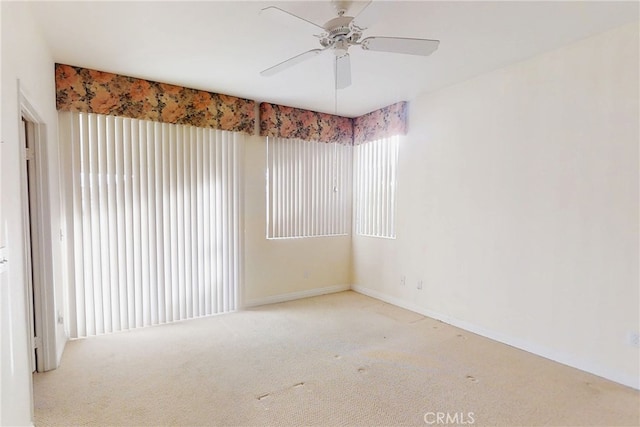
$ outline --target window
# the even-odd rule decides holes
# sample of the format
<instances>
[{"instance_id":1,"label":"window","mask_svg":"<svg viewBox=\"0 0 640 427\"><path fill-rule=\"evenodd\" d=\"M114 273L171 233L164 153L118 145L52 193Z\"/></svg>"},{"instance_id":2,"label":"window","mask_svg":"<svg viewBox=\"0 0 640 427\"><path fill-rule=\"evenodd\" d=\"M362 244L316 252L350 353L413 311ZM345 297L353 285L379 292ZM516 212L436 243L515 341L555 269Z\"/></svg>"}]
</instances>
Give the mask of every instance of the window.
<instances>
[{"instance_id":1,"label":"window","mask_svg":"<svg viewBox=\"0 0 640 427\"><path fill-rule=\"evenodd\" d=\"M344 235L348 234L350 228L352 147L344 144L303 141L299 139L291 139L267 137L267 239Z\"/></svg>"},{"instance_id":2,"label":"window","mask_svg":"<svg viewBox=\"0 0 640 427\"><path fill-rule=\"evenodd\" d=\"M355 232L360 235L387 238L396 238L395 222L396 188L397 182L396 175L398 159L399 142L400 136L394 136L360 144L354 147L354 167L355 219Z\"/></svg>"},{"instance_id":3,"label":"window","mask_svg":"<svg viewBox=\"0 0 640 427\"><path fill-rule=\"evenodd\" d=\"M94 114L60 112L59 118L67 181L67 228L70 262L70 330L73 338L118 331L234 310L236 306L240 266L240 171L239 152L243 139L241 134L215 130Z\"/></svg>"}]
</instances>

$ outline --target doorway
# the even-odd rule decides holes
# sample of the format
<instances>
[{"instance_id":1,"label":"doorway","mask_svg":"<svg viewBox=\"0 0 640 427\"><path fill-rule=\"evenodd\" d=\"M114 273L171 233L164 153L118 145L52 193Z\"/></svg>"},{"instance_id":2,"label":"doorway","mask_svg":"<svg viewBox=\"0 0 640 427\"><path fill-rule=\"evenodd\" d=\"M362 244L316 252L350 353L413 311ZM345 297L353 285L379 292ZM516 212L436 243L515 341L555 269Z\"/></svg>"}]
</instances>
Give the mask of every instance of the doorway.
<instances>
[{"instance_id":1,"label":"doorway","mask_svg":"<svg viewBox=\"0 0 640 427\"><path fill-rule=\"evenodd\" d=\"M31 367L32 371L42 372L57 368L57 342L58 324L63 325L61 316L56 317L56 308L54 282L54 235L51 220L56 213L51 211L51 199L56 196L49 193L47 127L38 111L25 95L18 81L20 97L19 147L23 153L20 166L20 199L22 215L24 273L25 281L25 307L27 334L32 338L28 340Z\"/></svg>"},{"instance_id":2,"label":"doorway","mask_svg":"<svg viewBox=\"0 0 640 427\"><path fill-rule=\"evenodd\" d=\"M42 281L39 272L41 263L37 237L39 233L39 224L36 217L38 210L38 172L36 166L36 130L37 124L27 118L23 115L20 129L21 145L24 150L24 162L22 166L24 173L24 207L24 219L25 269L27 304L27 316L29 333L31 372L44 372L44 360L42 334L42 316L41 297Z\"/></svg>"}]
</instances>

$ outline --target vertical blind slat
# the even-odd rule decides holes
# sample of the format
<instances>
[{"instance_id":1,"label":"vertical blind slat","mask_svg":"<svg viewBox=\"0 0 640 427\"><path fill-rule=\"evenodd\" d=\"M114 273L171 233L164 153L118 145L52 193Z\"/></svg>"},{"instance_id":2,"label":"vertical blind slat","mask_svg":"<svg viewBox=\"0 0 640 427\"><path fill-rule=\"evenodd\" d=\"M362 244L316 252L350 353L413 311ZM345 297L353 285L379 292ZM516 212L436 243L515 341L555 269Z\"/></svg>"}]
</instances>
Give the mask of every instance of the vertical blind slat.
<instances>
[{"instance_id":1,"label":"vertical blind slat","mask_svg":"<svg viewBox=\"0 0 640 427\"><path fill-rule=\"evenodd\" d=\"M126 307L126 272L124 262L125 245L124 236L124 212L123 205L124 201L123 182L123 156L122 147L123 143L122 136L122 121L113 120L112 122L114 165L114 187L115 230L114 228L116 242L115 247L116 276L114 287L117 286L117 299L114 303L114 330L123 330L125 322L123 307Z\"/></svg>"},{"instance_id":2,"label":"vertical blind slat","mask_svg":"<svg viewBox=\"0 0 640 427\"><path fill-rule=\"evenodd\" d=\"M135 317L131 328L140 327L143 325L142 290L142 267L138 261L142 256L141 227L141 212L142 210L140 172L141 172L140 161L140 149L141 131L138 120L131 120L132 129L131 133L132 139L131 145L132 153L131 161L132 167L132 199L133 221L133 233L134 257L132 261L134 272L134 286L133 299L130 303L133 305Z\"/></svg>"},{"instance_id":3,"label":"vertical blind slat","mask_svg":"<svg viewBox=\"0 0 640 427\"><path fill-rule=\"evenodd\" d=\"M167 128L166 124L161 124L157 129L158 133L157 161L161 167L157 169L156 180L161 195L161 200L157 207L160 218L158 225L158 237L160 241L158 245L158 275L160 278L158 285L159 292L158 301L158 319L159 323L164 323L168 321L168 312L170 307L167 303L171 298L170 294L169 279L171 277L170 252L171 245L170 238L170 229L169 225L171 217L169 213L169 184L170 174L168 152L168 141Z\"/></svg>"},{"instance_id":4,"label":"vertical blind slat","mask_svg":"<svg viewBox=\"0 0 640 427\"><path fill-rule=\"evenodd\" d=\"M223 311L222 289L223 283L223 267L222 250L223 238L222 211L217 209L216 214L216 267L217 272L216 285L216 293L217 311ZM216 167L216 206L222 206L223 201L221 188L223 184L222 167L222 141L220 144L216 144L216 153L215 157Z\"/></svg>"},{"instance_id":5,"label":"vertical blind slat","mask_svg":"<svg viewBox=\"0 0 640 427\"><path fill-rule=\"evenodd\" d=\"M99 238L99 218L97 212L98 194L97 167L97 155L95 147L88 147L86 150L88 167L87 180L89 184L87 188L88 194L87 205L89 214L87 218L88 219L89 241L88 243L90 258L96 257L99 262L100 254L96 242ZM98 328L99 321L95 295L97 291L96 287L100 282L98 275L100 274L100 263L98 262L87 271L90 275L91 283L86 285L87 298L88 302L87 307L87 314L93 322L92 326L94 331ZM88 137L94 137L95 131L95 124L93 124L92 117L89 117L86 128Z\"/></svg>"},{"instance_id":6,"label":"vertical blind slat","mask_svg":"<svg viewBox=\"0 0 640 427\"><path fill-rule=\"evenodd\" d=\"M178 196L178 145L177 126L169 126L170 178L170 229L171 249L170 253L171 271L171 308L169 311L169 315L168 321L179 320L180 306L179 300L180 296L180 285L179 281L180 265L179 251L178 208L179 199Z\"/></svg>"},{"instance_id":7,"label":"vertical blind slat","mask_svg":"<svg viewBox=\"0 0 640 427\"><path fill-rule=\"evenodd\" d=\"M70 333L79 336L86 336L86 318L84 284L84 273L83 258L84 254L83 241L84 237L83 232L83 221L74 221L72 227L70 227L73 231L73 240L70 241L73 248L72 267L73 283L73 288L69 292L69 297L75 300L70 305L70 316L72 317ZM81 125L80 121L74 119L72 113L67 113L70 124L69 129L71 133L69 138L72 160L71 164L73 170L82 170L82 142ZM82 218L83 177L83 173L75 173L71 178L73 191L72 210L74 218ZM65 127L60 130L64 131Z\"/></svg>"},{"instance_id":8,"label":"vertical blind slat","mask_svg":"<svg viewBox=\"0 0 640 427\"><path fill-rule=\"evenodd\" d=\"M209 187L210 174L209 163L209 146L212 140L211 135L212 130L207 130L204 134L203 138L202 157L202 172L203 198L202 202L203 228L203 234L206 236L210 235L210 210ZM210 240L203 242L203 251L202 255L203 263L203 288L204 292L203 299L203 308L205 314L212 314L211 307L211 273L211 261Z\"/></svg>"},{"instance_id":9,"label":"vertical blind slat","mask_svg":"<svg viewBox=\"0 0 640 427\"><path fill-rule=\"evenodd\" d=\"M114 133L115 129L113 116L106 116L106 137L107 141L106 150L106 169L107 190L106 192L108 209L107 214L109 249L108 253L109 275L108 291L110 291L109 300L109 312L108 331L119 330L119 289L118 285L117 228L117 216L115 202L117 192L116 183L117 175L115 165L115 137Z\"/></svg>"},{"instance_id":10,"label":"vertical blind slat","mask_svg":"<svg viewBox=\"0 0 640 427\"><path fill-rule=\"evenodd\" d=\"M124 233L125 241L125 262L127 295L126 304L122 309L126 314L126 319L124 329L129 329L135 326L135 307L133 303L134 293L134 289L133 284L135 279L133 263L134 256L133 237L133 182L132 159L132 145L131 141L132 129L131 120L125 119L123 122L123 161L124 175L123 179L124 195L125 229Z\"/></svg>"},{"instance_id":11,"label":"vertical blind slat","mask_svg":"<svg viewBox=\"0 0 640 427\"><path fill-rule=\"evenodd\" d=\"M230 164L229 159L230 155L229 151L230 145L228 138L223 138L223 156L224 186L229 185ZM224 242L224 246L230 246L231 244L230 234L231 212L225 211L227 212L223 212L224 224L223 228ZM225 283L231 280L230 258L227 253L223 253L224 267L224 281ZM229 310L229 303L230 293L224 285L221 290L223 290L224 310ZM223 203L230 207L231 199L229 193L225 193L224 201Z\"/></svg>"},{"instance_id":12,"label":"vertical blind slat","mask_svg":"<svg viewBox=\"0 0 640 427\"><path fill-rule=\"evenodd\" d=\"M160 256L158 249L161 245L162 232L161 225L162 218L161 213L161 205L162 195L157 175L162 166L161 160L158 156L158 139L161 138L161 132L159 128L159 123L152 123L148 131L148 163L150 166L148 172L148 177L149 189L151 196L149 202L150 221L149 233L150 279L150 318L151 324L158 324L160 315L159 298L162 287L162 274L159 270L160 266L159 262Z\"/></svg>"},{"instance_id":13,"label":"vertical blind slat","mask_svg":"<svg viewBox=\"0 0 640 427\"><path fill-rule=\"evenodd\" d=\"M211 167L210 172L210 181L211 185L210 190L210 207L211 215L210 228L212 236L217 236L217 230L216 226L217 222L217 209L214 207L218 206L216 196L217 179L216 170L216 151L217 143L214 146L210 147L209 154L209 163ZM217 242L215 238L210 240L211 254L210 262L212 271L211 274L211 309L213 313L218 312L217 295L217 270Z\"/></svg>"}]
</instances>

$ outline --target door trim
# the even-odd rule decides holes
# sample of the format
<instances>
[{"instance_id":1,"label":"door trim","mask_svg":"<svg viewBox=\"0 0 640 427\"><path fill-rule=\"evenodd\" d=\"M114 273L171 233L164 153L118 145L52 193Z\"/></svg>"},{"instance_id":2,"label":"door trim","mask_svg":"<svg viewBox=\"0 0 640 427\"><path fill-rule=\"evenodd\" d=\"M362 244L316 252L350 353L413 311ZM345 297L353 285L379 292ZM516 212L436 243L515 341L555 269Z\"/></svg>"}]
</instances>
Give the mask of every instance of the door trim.
<instances>
[{"instance_id":1,"label":"door trim","mask_svg":"<svg viewBox=\"0 0 640 427\"><path fill-rule=\"evenodd\" d=\"M34 178L35 186L32 198L36 204L28 210L29 197L26 168L24 163L20 166L21 176L22 219L25 240L29 237L27 233L30 229L32 220L38 231L37 236L31 235L31 242L25 242L25 252L27 248L27 243L31 244L32 257L38 260L37 265L32 265L34 280L33 284L36 313L36 332L41 334L42 345L38 355L37 371L41 372L57 368L56 345L56 323L52 244L50 197L47 184L48 180L47 157L46 125L38 111L29 100L18 81L19 119L22 126L22 117L31 123L33 152L35 159L34 168L35 174ZM30 274L28 263L25 263L25 274ZM26 153L23 146L23 158L26 162ZM26 259L31 259L31 254L25 253ZM32 351L33 343L29 343L29 352ZM31 336L31 330L27 333Z\"/></svg>"}]
</instances>

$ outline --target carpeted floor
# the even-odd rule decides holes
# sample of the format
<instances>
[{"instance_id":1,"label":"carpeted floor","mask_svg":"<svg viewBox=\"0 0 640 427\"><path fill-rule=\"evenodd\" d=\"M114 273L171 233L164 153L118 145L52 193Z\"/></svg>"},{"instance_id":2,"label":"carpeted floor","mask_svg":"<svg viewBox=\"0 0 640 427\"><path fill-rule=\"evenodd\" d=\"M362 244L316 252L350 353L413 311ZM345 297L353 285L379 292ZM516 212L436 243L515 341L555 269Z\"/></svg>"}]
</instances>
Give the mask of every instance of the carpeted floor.
<instances>
[{"instance_id":1,"label":"carpeted floor","mask_svg":"<svg viewBox=\"0 0 640 427\"><path fill-rule=\"evenodd\" d=\"M66 425L288 425L367 426L390 425L559 425L640 425L640 392L550 361L353 292L343 292L224 315L69 342L58 370L34 375L35 419L37 426Z\"/></svg>"}]
</instances>

